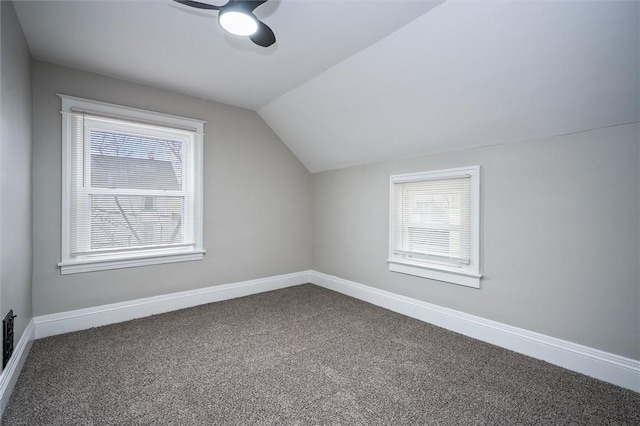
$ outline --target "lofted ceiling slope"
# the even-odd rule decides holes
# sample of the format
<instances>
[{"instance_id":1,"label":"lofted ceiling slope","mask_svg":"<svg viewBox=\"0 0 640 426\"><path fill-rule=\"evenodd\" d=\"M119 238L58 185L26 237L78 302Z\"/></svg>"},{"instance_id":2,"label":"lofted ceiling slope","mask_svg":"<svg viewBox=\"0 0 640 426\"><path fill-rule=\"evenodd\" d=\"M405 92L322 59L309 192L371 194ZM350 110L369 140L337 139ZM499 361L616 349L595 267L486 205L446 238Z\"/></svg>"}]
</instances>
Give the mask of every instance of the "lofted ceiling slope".
<instances>
[{"instance_id":1,"label":"lofted ceiling slope","mask_svg":"<svg viewBox=\"0 0 640 426\"><path fill-rule=\"evenodd\" d=\"M247 39L230 35L219 29L216 11L196 9L169 0L71 1L48 0L44 1L16 1L15 8L32 54L37 59L163 88L250 109L256 109L389 34L439 4L442 0L375 0L371 1L349 0L270 0L255 9L255 14L275 31L277 43L268 48L258 47ZM206 3L218 5L226 4L226 0L200 0Z\"/></svg>"},{"instance_id":2,"label":"lofted ceiling slope","mask_svg":"<svg viewBox=\"0 0 640 426\"><path fill-rule=\"evenodd\" d=\"M639 1L579 1L463 1L449 0L392 34L305 83L258 110L261 115L311 172L485 145L533 139L637 121L640 117L640 34Z\"/></svg>"},{"instance_id":3,"label":"lofted ceiling slope","mask_svg":"<svg viewBox=\"0 0 640 426\"><path fill-rule=\"evenodd\" d=\"M18 1L14 4L34 58L256 110L311 172L498 143L512 142L640 121L640 1L597 1L369 0L269 0L254 12L275 31L278 43L266 49L223 33L217 26L215 12L195 10L168 0L128 1ZM202 0L220 5L226 0Z\"/></svg>"}]
</instances>

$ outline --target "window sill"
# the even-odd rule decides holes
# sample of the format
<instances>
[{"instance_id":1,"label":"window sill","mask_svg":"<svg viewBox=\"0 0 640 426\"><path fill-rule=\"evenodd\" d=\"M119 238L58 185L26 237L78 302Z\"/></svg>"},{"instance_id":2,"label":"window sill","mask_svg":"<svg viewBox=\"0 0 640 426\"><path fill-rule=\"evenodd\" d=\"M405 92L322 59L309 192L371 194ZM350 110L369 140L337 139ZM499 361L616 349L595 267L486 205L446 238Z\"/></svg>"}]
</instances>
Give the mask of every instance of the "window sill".
<instances>
[{"instance_id":1,"label":"window sill","mask_svg":"<svg viewBox=\"0 0 640 426\"><path fill-rule=\"evenodd\" d=\"M187 252L160 254L146 254L114 259L93 259L71 260L65 261L58 264L61 268L61 275L126 268L171 263L201 260L203 259L205 250L195 250Z\"/></svg>"},{"instance_id":2,"label":"window sill","mask_svg":"<svg viewBox=\"0 0 640 426\"><path fill-rule=\"evenodd\" d=\"M476 288L480 288L480 280L483 275L444 266L436 266L388 259L390 271L427 278L440 281Z\"/></svg>"}]
</instances>

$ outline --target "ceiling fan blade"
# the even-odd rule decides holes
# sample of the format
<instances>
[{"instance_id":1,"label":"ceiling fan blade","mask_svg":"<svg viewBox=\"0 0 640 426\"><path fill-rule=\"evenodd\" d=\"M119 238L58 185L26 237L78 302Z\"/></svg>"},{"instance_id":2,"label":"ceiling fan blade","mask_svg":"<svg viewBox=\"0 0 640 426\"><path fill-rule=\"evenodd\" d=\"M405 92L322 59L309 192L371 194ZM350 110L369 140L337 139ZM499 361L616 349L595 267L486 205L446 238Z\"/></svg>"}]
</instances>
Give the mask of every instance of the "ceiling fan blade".
<instances>
[{"instance_id":1,"label":"ceiling fan blade","mask_svg":"<svg viewBox=\"0 0 640 426\"><path fill-rule=\"evenodd\" d=\"M267 47L275 43L276 39L274 34L270 27L261 21L258 21L259 25L258 30L252 35L248 37L256 44L263 47Z\"/></svg>"},{"instance_id":2,"label":"ceiling fan blade","mask_svg":"<svg viewBox=\"0 0 640 426\"><path fill-rule=\"evenodd\" d=\"M269 0L259 0L255 1L251 0L229 0L228 3L223 6L224 8L235 9L241 9L247 12L251 12L259 6Z\"/></svg>"},{"instance_id":3,"label":"ceiling fan blade","mask_svg":"<svg viewBox=\"0 0 640 426\"><path fill-rule=\"evenodd\" d=\"M257 1L242 1L243 7L249 11L253 11L254 10L259 6L264 3L268 0L259 0Z\"/></svg>"},{"instance_id":4,"label":"ceiling fan blade","mask_svg":"<svg viewBox=\"0 0 640 426\"><path fill-rule=\"evenodd\" d=\"M175 1L182 4L192 7L200 9L216 10L220 10L223 6L217 6L199 2L190 0L173 0Z\"/></svg>"}]
</instances>

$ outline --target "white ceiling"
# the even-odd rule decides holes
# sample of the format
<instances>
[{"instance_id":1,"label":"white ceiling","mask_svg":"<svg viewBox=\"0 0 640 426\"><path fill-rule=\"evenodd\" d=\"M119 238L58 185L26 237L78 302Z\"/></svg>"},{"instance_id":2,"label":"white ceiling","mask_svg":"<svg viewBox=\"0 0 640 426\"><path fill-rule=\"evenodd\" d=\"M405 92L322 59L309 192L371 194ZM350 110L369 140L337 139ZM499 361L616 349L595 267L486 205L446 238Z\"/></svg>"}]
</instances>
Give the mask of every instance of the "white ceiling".
<instances>
[{"instance_id":1,"label":"white ceiling","mask_svg":"<svg viewBox=\"0 0 640 426\"><path fill-rule=\"evenodd\" d=\"M568 133L640 120L639 2L564 1L548 2L458 2L449 0L387 37L258 110L260 114L311 172L491 144L510 142Z\"/></svg>"},{"instance_id":2,"label":"white ceiling","mask_svg":"<svg viewBox=\"0 0 640 426\"><path fill-rule=\"evenodd\" d=\"M277 44L267 49L254 46L251 42L226 35L217 28L215 12L197 11L167 0L112 2L80 1L18 2L14 4L34 58L49 61L256 110L311 172L412 156L556 135L640 120L640 3L636 1L500 1L464 0L433 1L357 0L270 0L255 11L276 32ZM209 0L219 5L225 0Z\"/></svg>"},{"instance_id":3,"label":"white ceiling","mask_svg":"<svg viewBox=\"0 0 640 426\"><path fill-rule=\"evenodd\" d=\"M256 109L380 39L439 4L442 0L419 1L413 0L384 1L330 0L271 0L255 9L254 13L273 29L278 43L268 48L258 47L247 39L231 36L220 29L217 23L217 12L191 8L168 0L85 1L16 1L15 8L33 56L38 59L160 87L250 109ZM200 0L222 6L227 0Z\"/></svg>"}]
</instances>

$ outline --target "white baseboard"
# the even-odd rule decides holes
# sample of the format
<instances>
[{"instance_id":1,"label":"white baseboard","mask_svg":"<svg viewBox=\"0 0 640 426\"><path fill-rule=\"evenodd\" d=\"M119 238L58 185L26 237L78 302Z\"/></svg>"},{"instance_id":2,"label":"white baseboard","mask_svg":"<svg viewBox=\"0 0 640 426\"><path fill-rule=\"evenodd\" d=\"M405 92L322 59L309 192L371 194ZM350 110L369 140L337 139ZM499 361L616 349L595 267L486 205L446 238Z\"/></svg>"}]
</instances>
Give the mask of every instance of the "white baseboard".
<instances>
[{"instance_id":1,"label":"white baseboard","mask_svg":"<svg viewBox=\"0 0 640 426\"><path fill-rule=\"evenodd\" d=\"M210 287L111 304L35 317L33 320L35 324L35 338L41 338L130 320L205 304L259 293L302 284L310 282L310 271L300 272Z\"/></svg>"},{"instance_id":2,"label":"white baseboard","mask_svg":"<svg viewBox=\"0 0 640 426\"><path fill-rule=\"evenodd\" d=\"M640 361L635 360L526 330L396 294L315 271L311 271L309 282L426 322L520 353L635 391L640 393Z\"/></svg>"},{"instance_id":3,"label":"white baseboard","mask_svg":"<svg viewBox=\"0 0 640 426\"><path fill-rule=\"evenodd\" d=\"M0 417L1 417L9 401L12 392L21 371L34 339L35 331L34 321L32 319L28 324L14 349L13 353L6 366L0 375Z\"/></svg>"},{"instance_id":4,"label":"white baseboard","mask_svg":"<svg viewBox=\"0 0 640 426\"><path fill-rule=\"evenodd\" d=\"M635 360L497 322L396 294L315 271L303 271L295 273L193 290L37 317L33 319L17 346L10 363L0 377L0 409L4 409L10 394L6 389L12 389L33 338L39 338L111 324L200 305L293 286L309 282L438 326L569 369L640 393L640 361Z\"/></svg>"}]
</instances>

